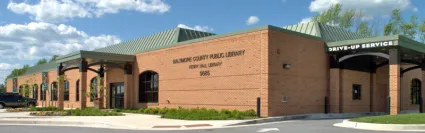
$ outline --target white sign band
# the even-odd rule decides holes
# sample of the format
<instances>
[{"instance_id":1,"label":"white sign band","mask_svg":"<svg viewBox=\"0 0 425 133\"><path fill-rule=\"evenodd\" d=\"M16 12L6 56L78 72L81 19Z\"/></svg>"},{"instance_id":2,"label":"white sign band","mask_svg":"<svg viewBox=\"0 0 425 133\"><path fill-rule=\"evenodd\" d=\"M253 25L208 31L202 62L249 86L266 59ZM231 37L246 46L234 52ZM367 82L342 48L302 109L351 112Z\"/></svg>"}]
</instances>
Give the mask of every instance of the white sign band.
<instances>
[{"instance_id":1,"label":"white sign band","mask_svg":"<svg viewBox=\"0 0 425 133\"><path fill-rule=\"evenodd\" d=\"M384 41L382 42L366 43L362 44L358 44L342 46L329 47L328 50L330 52L344 51L349 50L355 50L359 49L376 48L381 47L396 46L397 44L398 43L393 43L393 41Z\"/></svg>"}]
</instances>

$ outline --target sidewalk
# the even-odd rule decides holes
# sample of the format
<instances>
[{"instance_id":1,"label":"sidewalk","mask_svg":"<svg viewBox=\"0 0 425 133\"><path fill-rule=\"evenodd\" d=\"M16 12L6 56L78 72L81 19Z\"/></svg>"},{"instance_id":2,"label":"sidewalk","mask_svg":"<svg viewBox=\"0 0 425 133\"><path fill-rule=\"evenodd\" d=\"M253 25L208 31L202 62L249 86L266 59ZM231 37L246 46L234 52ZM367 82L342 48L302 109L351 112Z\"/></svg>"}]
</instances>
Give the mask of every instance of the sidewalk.
<instances>
[{"instance_id":1,"label":"sidewalk","mask_svg":"<svg viewBox=\"0 0 425 133\"><path fill-rule=\"evenodd\" d=\"M20 112L16 113L8 112L4 112L0 111L0 124L29 124L48 125L71 126L91 127L108 128L120 129L147 130L153 130L158 129L163 130L172 129L170 130L185 129L200 129L211 128L223 127L225 126L243 122L246 120L211 120L199 121L179 120L159 118L161 117L156 115L135 114L131 114L125 113L125 116L30 116L28 112Z\"/></svg>"}]
</instances>

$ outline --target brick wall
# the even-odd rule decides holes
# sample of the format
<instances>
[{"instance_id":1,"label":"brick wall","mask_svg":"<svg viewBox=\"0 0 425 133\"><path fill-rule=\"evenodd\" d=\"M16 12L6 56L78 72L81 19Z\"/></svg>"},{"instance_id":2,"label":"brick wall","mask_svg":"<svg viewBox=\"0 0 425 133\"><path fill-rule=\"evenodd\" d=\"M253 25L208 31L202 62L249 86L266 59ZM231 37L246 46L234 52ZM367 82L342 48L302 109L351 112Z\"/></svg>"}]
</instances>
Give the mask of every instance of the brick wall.
<instances>
[{"instance_id":1,"label":"brick wall","mask_svg":"<svg viewBox=\"0 0 425 133\"><path fill-rule=\"evenodd\" d=\"M316 40L298 36L275 31L270 31L269 34L270 38L269 59L269 110L271 116L280 115L302 114L307 113L324 113L324 101L327 93L328 71L328 66L327 55L325 52L323 41ZM291 64L291 68L287 69L283 68L283 64ZM283 101L283 97L287 97L287 101Z\"/></svg>"},{"instance_id":2,"label":"brick wall","mask_svg":"<svg viewBox=\"0 0 425 133\"><path fill-rule=\"evenodd\" d=\"M342 106L342 110L344 113L363 112L369 112L370 110L370 73L357 71L349 70L344 69L342 73L342 95L343 101ZM359 100L353 100L353 88L353 84L356 84L361 85L361 99Z\"/></svg>"},{"instance_id":3,"label":"brick wall","mask_svg":"<svg viewBox=\"0 0 425 133\"><path fill-rule=\"evenodd\" d=\"M220 38L169 48L143 53L137 54L136 67L134 73L134 81L135 89L131 101L135 102L133 106L137 108L142 107L168 107L175 108L179 106L186 108L191 108L202 107L220 109L226 108L231 109L247 110L256 108L256 98L260 96L260 87L267 91L267 85L261 84L262 81L261 68L263 58L261 49L267 44L267 31L258 31L245 34L242 34ZM159 104L148 104L138 103L138 88L139 74L148 70L156 71L159 75ZM210 59L185 63L173 64L173 60L179 58L207 55L224 52L233 51L238 51L245 50L244 56L240 56L217 59ZM211 63L214 62L221 62L221 65L216 67L189 69L189 65ZM210 71L210 76L200 76L200 71ZM267 110L263 108L263 115L267 115Z\"/></svg>"}]
</instances>

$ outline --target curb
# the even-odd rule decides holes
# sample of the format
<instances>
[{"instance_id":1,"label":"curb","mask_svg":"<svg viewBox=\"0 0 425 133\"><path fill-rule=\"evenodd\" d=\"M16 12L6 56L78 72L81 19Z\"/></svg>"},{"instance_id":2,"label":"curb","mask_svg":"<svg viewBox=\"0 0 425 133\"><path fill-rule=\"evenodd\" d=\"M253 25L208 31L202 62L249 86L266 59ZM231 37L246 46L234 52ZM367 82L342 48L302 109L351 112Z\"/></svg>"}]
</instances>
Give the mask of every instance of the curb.
<instances>
[{"instance_id":1,"label":"curb","mask_svg":"<svg viewBox=\"0 0 425 133\"><path fill-rule=\"evenodd\" d=\"M342 123L338 123L334 124L334 126L339 127L352 128L356 129L371 130L393 131L425 131L425 124L379 124L369 123L353 122L348 120L344 120Z\"/></svg>"},{"instance_id":2,"label":"curb","mask_svg":"<svg viewBox=\"0 0 425 133\"><path fill-rule=\"evenodd\" d=\"M0 119L0 125L27 125L48 126L62 126L81 127L102 128L114 129L135 130L185 130L205 128L207 127L209 128L213 128L214 126L210 124L202 124L182 125L157 125L150 127L137 127L115 124L111 124L102 122L88 121L64 121L52 120L48 121L44 120L40 121L41 120L31 120L11 119Z\"/></svg>"},{"instance_id":3,"label":"curb","mask_svg":"<svg viewBox=\"0 0 425 133\"><path fill-rule=\"evenodd\" d=\"M370 116L384 115L387 113L381 112L368 112L366 113L345 113L339 114L341 113L320 114L314 114L294 115L282 116L276 117L262 118L258 119L250 120L243 122L234 124L226 125L229 126L245 125L252 124L256 124L265 123L282 121L293 120L313 120L332 119L342 119L353 118L357 117Z\"/></svg>"},{"instance_id":4,"label":"curb","mask_svg":"<svg viewBox=\"0 0 425 133\"><path fill-rule=\"evenodd\" d=\"M21 124L38 125L49 125L56 126L54 125L63 126L81 126L88 127L86 126L93 127L114 127L118 128L118 126L110 124L98 122L91 122L73 121L48 121L30 120L6 120L2 119L4 120L0 120L0 124L5 124L3 125L12 124L17 124L17 125ZM122 128L121 126L120 128Z\"/></svg>"}]
</instances>

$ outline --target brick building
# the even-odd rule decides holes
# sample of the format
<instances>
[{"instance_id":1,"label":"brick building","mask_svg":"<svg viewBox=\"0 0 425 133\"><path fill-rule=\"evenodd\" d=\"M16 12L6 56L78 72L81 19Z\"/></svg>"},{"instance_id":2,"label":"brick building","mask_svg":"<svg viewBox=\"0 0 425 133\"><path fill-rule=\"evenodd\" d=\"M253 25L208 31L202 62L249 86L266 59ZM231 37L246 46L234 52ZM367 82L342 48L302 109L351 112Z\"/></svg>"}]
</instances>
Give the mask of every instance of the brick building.
<instances>
[{"instance_id":1,"label":"brick building","mask_svg":"<svg viewBox=\"0 0 425 133\"><path fill-rule=\"evenodd\" d=\"M31 85L30 96L38 99L38 106L57 106L67 108L93 107L97 100L102 108L118 108L175 107L191 108L202 107L220 109L257 110L257 105L262 116L271 116L314 113L326 113L389 112L396 115L402 111L419 111L423 94L421 82L425 74L425 45L402 36L365 37L339 28L316 22L312 22L283 27L265 26L220 35L180 28L176 28L133 40L90 51L80 51L61 56L54 62L29 68L23 76L7 79L7 92L19 92L24 85ZM90 98L85 95L92 90L104 94L105 98ZM59 75L64 75L64 81L60 80ZM101 84L105 86L105 90L100 89ZM101 81L97 77L103 77ZM90 84L95 86L91 89Z\"/></svg>"}]
</instances>

